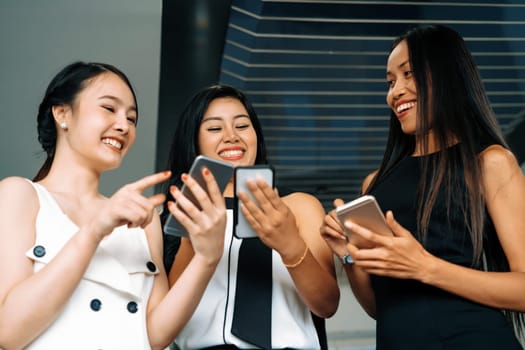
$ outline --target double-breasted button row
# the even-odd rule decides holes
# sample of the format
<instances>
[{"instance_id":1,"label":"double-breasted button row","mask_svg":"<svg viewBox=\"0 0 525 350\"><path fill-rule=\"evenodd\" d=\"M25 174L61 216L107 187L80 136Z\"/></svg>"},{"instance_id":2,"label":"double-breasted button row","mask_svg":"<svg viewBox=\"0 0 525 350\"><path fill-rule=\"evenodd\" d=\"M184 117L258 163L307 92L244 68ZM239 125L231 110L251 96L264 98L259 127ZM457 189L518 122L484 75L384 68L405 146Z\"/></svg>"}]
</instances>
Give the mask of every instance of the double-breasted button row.
<instances>
[{"instance_id":1,"label":"double-breasted button row","mask_svg":"<svg viewBox=\"0 0 525 350\"><path fill-rule=\"evenodd\" d=\"M148 261L146 264L146 266L150 272L154 273L157 269L155 263L151 262L153 261Z\"/></svg>"},{"instance_id":2,"label":"double-breasted button row","mask_svg":"<svg viewBox=\"0 0 525 350\"><path fill-rule=\"evenodd\" d=\"M33 253L36 257L40 258L46 255L46 251L45 247L41 245L38 245L33 248ZM157 268L154 262L150 261L149 260L146 264L147 269L152 273L156 272L157 270Z\"/></svg>"},{"instance_id":3,"label":"double-breasted button row","mask_svg":"<svg viewBox=\"0 0 525 350\"><path fill-rule=\"evenodd\" d=\"M99 311L101 308L102 304L100 300L98 299L94 299L90 301L90 306L93 311Z\"/></svg>"},{"instance_id":4,"label":"double-breasted button row","mask_svg":"<svg viewBox=\"0 0 525 350\"><path fill-rule=\"evenodd\" d=\"M132 301L127 304L127 310L131 313L136 313L138 310L138 306L136 302L135 302Z\"/></svg>"},{"instance_id":5,"label":"double-breasted button row","mask_svg":"<svg viewBox=\"0 0 525 350\"><path fill-rule=\"evenodd\" d=\"M93 311L97 312L101 310L102 306L102 302L99 299L96 298L92 299L90 303L90 307ZM130 301L127 305L127 311L131 313L136 313L138 310L138 305L135 301Z\"/></svg>"},{"instance_id":6,"label":"double-breasted button row","mask_svg":"<svg viewBox=\"0 0 525 350\"><path fill-rule=\"evenodd\" d=\"M41 246L42 245L38 245L33 248L33 253L36 257L40 258L44 256L46 254L46 250L45 247Z\"/></svg>"}]
</instances>

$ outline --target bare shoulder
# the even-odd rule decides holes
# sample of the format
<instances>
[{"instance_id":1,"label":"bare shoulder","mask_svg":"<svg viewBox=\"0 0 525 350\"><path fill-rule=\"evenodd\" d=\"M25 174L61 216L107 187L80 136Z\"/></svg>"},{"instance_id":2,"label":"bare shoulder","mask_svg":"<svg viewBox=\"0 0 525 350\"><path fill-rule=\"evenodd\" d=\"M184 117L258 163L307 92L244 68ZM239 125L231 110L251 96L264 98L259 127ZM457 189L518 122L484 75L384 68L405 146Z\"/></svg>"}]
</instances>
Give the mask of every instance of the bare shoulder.
<instances>
[{"instance_id":1,"label":"bare shoulder","mask_svg":"<svg viewBox=\"0 0 525 350\"><path fill-rule=\"evenodd\" d=\"M499 145L492 145L485 149L480 155L480 159L483 176L483 182L486 194L488 199L492 199L499 193L508 193L515 192L525 188L525 177L513 153L509 150Z\"/></svg>"},{"instance_id":2,"label":"bare shoulder","mask_svg":"<svg viewBox=\"0 0 525 350\"><path fill-rule=\"evenodd\" d=\"M367 190L369 186L372 182L376 176L378 172L378 169L375 170L366 176L362 183L362 187L361 189L363 194Z\"/></svg>"},{"instance_id":3,"label":"bare shoulder","mask_svg":"<svg viewBox=\"0 0 525 350\"><path fill-rule=\"evenodd\" d=\"M22 177L16 176L10 176L0 180L0 186L22 186L26 185L30 187L32 187L31 186L28 180Z\"/></svg>"},{"instance_id":4,"label":"bare shoulder","mask_svg":"<svg viewBox=\"0 0 525 350\"><path fill-rule=\"evenodd\" d=\"M518 172L522 175L521 169L514 154L509 150L500 145L491 145L480 153L480 160L483 173L485 177L496 177L505 178Z\"/></svg>"},{"instance_id":5,"label":"bare shoulder","mask_svg":"<svg viewBox=\"0 0 525 350\"><path fill-rule=\"evenodd\" d=\"M323 261L332 261L332 255L325 241L319 233L319 228L321 227L325 214L325 210L319 200L313 195L302 192L295 192L281 198L288 207L295 218L299 233L305 241L314 255Z\"/></svg>"},{"instance_id":6,"label":"bare shoulder","mask_svg":"<svg viewBox=\"0 0 525 350\"><path fill-rule=\"evenodd\" d=\"M31 198L37 199L36 193L33 187L27 179L20 177L13 176L5 178L0 181L0 201L10 202L22 200L25 201Z\"/></svg>"},{"instance_id":7,"label":"bare shoulder","mask_svg":"<svg viewBox=\"0 0 525 350\"><path fill-rule=\"evenodd\" d=\"M324 210L319 200L314 196L310 194L303 192L295 192L282 197L282 200L289 206L292 211L295 211L294 208L306 209L307 208L311 210L320 210L324 212Z\"/></svg>"},{"instance_id":8,"label":"bare shoulder","mask_svg":"<svg viewBox=\"0 0 525 350\"><path fill-rule=\"evenodd\" d=\"M19 177L9 177L0 181L0 238L4 247L8 247L14 251L17 247L23 251L31 245L34 239L34 221L39 209L38 195L30 182L23 178ZM17 239L13 241L12 236L16 235Z\"/></svg>"}]
</instances>

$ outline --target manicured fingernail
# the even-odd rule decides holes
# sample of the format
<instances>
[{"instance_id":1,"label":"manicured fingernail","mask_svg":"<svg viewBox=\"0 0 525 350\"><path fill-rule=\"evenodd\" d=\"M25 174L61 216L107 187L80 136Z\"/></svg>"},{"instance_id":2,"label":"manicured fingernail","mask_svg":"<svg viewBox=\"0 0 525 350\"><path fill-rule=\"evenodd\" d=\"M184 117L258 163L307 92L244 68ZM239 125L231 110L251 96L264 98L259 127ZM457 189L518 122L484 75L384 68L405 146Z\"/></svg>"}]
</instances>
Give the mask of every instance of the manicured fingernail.
<instances>
[{"instance_id":1,"label":"manicured fingernail","mask_svg":"<svg viewBox=\"0 0 525 350\"><path fill-rule=\"evenodd\" d=\"M204 167L203 172L205 175L209 175L210 173L210 172L206 167L205 169Z\"/></svg>"}]
</instances>

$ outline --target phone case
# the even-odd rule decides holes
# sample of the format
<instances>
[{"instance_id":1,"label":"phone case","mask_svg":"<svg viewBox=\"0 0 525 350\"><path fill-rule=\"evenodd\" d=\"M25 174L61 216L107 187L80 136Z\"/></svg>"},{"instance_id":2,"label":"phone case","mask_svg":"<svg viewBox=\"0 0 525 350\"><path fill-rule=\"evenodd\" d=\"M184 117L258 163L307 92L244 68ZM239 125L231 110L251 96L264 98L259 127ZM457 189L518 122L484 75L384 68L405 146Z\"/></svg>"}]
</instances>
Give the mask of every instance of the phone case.
<instances>
[{"instance_id":1,"label":"phone case","mask_svg":"<svg viewBox=\"0 0 525 350\"><path fill-rule=\"evenodd\" d=\"M218 186L221 191L222 192L233 175L234 167L232 164L225 162L200 155L194 159L194 161L189 171L189 173L205 191L207 189L205 181L202 175L202 169L206 166L214 176ZM187 236L186 230L170 212L163 228L165 234L180 236ZM183 184L181 191L184 195L198 207L201 208L191 191Z\"/></svg>"},{"instance_id":2,"label":"phone case","mask_svg":"<svg viewBox=\"0 0 525 350\"><path fill-rule=\"evenodd\" d=\"M365 248L370 247L370 244L351 231L344 226L344 222L349 219L358 224L376 233L384 235L392 235L392 233L386 222L384 215L374 196L370 195L365 195L336 208L335 212L340 224L344 231L349 237L350 241L360 248Z\"/></svg>"},{"instance_id":3,"label":"phone case","mask_svg":"<svg viewBox=\"0 0 525 350\"><path fill-rule=\"evenodd\" d=\"M255 238L257 235L240 210L241 201L238 199L237 194L242 191L248 194L252 200L255 200L250 191L245 184L248 179L255 179L258 177L262 177L273 189L274 185L274 169L269 165L255 165L253 166L243 166L235 168L234 177L235 191L235 195L234 228L234 235L238 238Z\"/></svg>"}]
</instances>

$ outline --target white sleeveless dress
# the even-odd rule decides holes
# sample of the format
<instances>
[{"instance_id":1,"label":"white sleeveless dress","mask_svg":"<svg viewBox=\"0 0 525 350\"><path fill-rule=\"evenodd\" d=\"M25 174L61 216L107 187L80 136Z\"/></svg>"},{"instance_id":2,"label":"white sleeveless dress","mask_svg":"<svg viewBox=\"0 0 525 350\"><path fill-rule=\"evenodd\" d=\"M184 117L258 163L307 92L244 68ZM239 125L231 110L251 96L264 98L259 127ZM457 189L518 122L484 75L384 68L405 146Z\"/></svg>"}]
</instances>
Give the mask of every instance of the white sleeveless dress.
<instances>
[{"instance_id":1,"label":"white sleeveless dress","mask_svg":"<svg viewBox=\"0 0 525 350\"><path fill-rule=\"evenodd\" d=\"M51 324L49 328L30 344L26 349L80 349L93 350L150 349L146 326L146 308L153 284L154 276L158 271L150 256L147 240L143 229L122 226L117 228L100 243L84 276L58 318ZM55 256L71 237L78 231L78 227L66 216L48 191L41 185L31 182L38 195L40 207L36 220L36 236L34 246L26 252L26 256L34 261L34 273L44 268Z\"/></svg>"}]
</instances>

